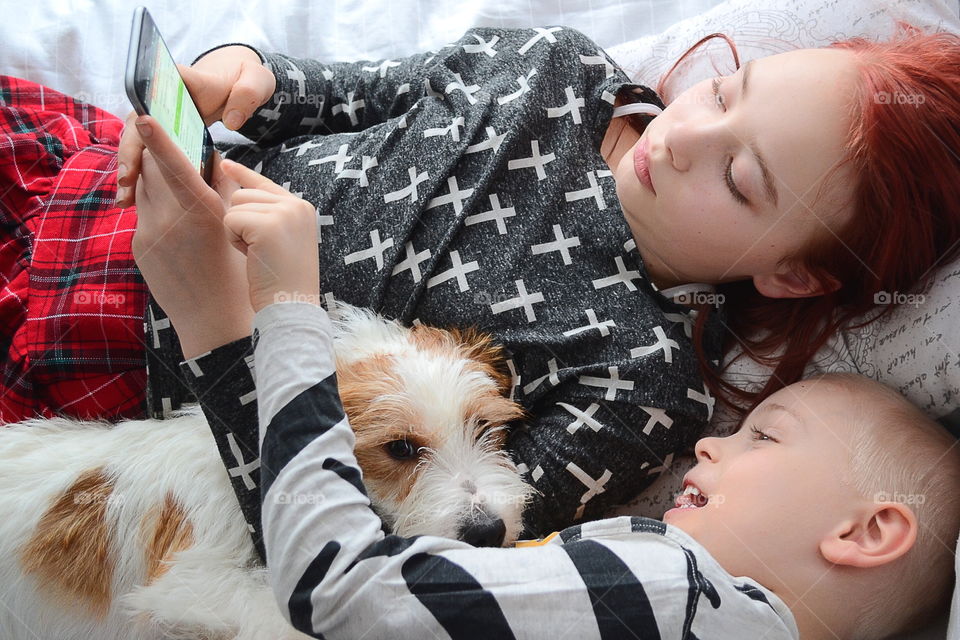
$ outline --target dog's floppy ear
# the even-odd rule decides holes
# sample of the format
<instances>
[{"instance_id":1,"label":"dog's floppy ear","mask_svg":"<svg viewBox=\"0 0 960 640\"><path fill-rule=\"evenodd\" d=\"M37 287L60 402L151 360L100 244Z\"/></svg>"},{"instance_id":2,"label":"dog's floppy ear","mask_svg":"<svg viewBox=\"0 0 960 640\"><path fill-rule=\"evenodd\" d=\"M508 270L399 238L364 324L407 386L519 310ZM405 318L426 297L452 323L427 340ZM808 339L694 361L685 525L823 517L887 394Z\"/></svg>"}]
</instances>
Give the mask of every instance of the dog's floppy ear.
<instances>
[{"instance_id":1,"label":"dog's floppy ear","mask_svg":"<svg viewBox=\"0 0 960 640\"><path fill-rule=\"evenodd\" d=\"M463 329L453 328L450 332L454 340L458 342L465 357L479 362L487 371L490 376L497 384L504 395L509 395L512 384L512 377L506 364L506 355L502 345L496 343L489 335L478 330L474 326Z\"/></svg>"}]
</instances>

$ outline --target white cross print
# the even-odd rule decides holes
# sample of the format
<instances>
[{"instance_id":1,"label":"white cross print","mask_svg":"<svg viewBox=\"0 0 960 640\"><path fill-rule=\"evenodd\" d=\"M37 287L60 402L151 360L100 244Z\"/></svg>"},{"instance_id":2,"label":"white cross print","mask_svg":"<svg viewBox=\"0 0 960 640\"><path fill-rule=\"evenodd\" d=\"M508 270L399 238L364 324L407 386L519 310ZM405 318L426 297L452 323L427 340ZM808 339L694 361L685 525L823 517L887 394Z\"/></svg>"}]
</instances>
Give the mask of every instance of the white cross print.
<instances>
[{"instance_id":1,"label":"white cross print","mask_svg":"<svg viewBox=\"0 0 960 640\"><path fill-rule=\"evenodd\" d=\"M430 209L449 204L453 204L456 215L461 213L463 208L463 201L470 197L474 189L459 190L456 176L450 176L447 181L450 190L447 195L439 196L432 198L424 209Z\"/></svg>"},{"instance_id":2,"label":"white cross print","mask_svg":"<svg viewBox=\"0 0 960 640\"><path fill-rule=\"evenodd\" d=\"M692 330L693 320L691 316L695 315L696 311L691 311L691 315L683 313L664 313L664 318L675 323L682 323L684 332L687 338L692 337Z\"/></svg>"},{"instance_id":3,"label":"white cross print","mask_svg":"<svg viewBox=\"0 0 960 640\"><path fill-rule=\"evenodd\" d=\"M379 231L375 229L370 232L370 236L372 245L370 248L349 254L344 258L345 264L350 264L372 258L374 258L379 271L383 266L383 255L385 251L393 246L393 238L387 238L384 242L380 242Z\"/></svg>"},{"instance_id":4,"label":"white cross print","mask_svg":"<svg viewBox=\"0 0 960 640\"><path fill-rule=\"evenodd\" d=\"M269 121L274 121L279 119L280 115L280 110L285 103L283 101L279 101L274 109L267 109L263 108L257 111L257 116L258 115ZM261 133L266 133L267 129L263 127L260 127Z\"/></svg>"},{"instance_id":5,"label":"white cross print","mask_svg":"<svg viewBox=\"0 0 960 640\"><path fill-rule=\"evenodd\" d=\"M535 313L532 304L545 302L544 297L541 292L528 293L522 280L516 280L515 285L518 291L518 297L490 305L492 313L497 314L514 309L523 308L528 323L536 321Z\"/></svg>"},{"instance_id":6,"label":"white cross print","mask_svg":"<svg viewBox=\"0 0 960 640\"><path fill-rule=\"evenodd\" d=\"M444 99L445 95L434 90L428 78L425 78L424 81L425 85L425 89L426 95L432 97L440 99Z\"/></svg>"},{"instance_id":7,"label":"white cross print","mask_svg":"<svg viewBox=\"0 0 960 640\"><path fill-rule=\"evenodd\" d=\"M238 465L228 470L230 477L241 477L247 490L253 490L257 486L250 474L260 467L260 458L255 458L248 462L244 462L243 454L237 442L233 433L227 432L227 438L228 446Z\"/></svg>"},{"instance_id":8,"label":"white cross print","mask_svg":"<svg viewBox=\"0 0 960 640\"><path fill-rule=\"evenodd\" d=\"M424 130L424 138L442 136L446 136L449 132L453 141L460 141L460 128L464 127L465 123L465 119L463 116L459 116L454 118L449 126L438 128L429 128Z\"/></svg>"},{"instance_id":9,"label":"white cross print","mask_svg":"<svg viewBox=\"0 0 960 640\"><path fill-rule=\"evenodd\" d=\"M612 473L606 469L599 479L595 480L572 462L567 465L566 470L572 474L586 486L588 490L580 499L581 504L585 504L595 496L605 491L605 483L612 477Z\"/></svg>"},{"instance_id":10,"label":"white cross print","mask_svg":"<svg viewBox=\"0 0 960 640\"><path fill-rule=\"evenodd\" d=\"M302 127L308 127L312 131L316 126L324 123L323 119L321 116L325 103L325 96L320 96L320 102L315 116L302 118L299 124Z\"/></svg>"},{"instance_id":11,"label":"white cross print","mask_svg":"<svg viewBox=\"0 0 960 640\"><path fill-rule=\"evenodd\" d=\"M323 293L323 300L324 306L330 318L334 320L339 319L339 314L337 302L332 292Z\"/></svg>"},{"instance_id":12,"label":"white cross print","mask_svg":"<svg viewBox=\"0 0 960 640\"><path fill-rule=\"evenodd\" d=\"M317 230L317 236L318 244L322 244L322 226L331 226L335 223L332 215L321 215L319 208L316 208Z\"/></svg>"},{"instance_id":13,"label":"white cross print","mask_svg":"<svg viewBox=\"0 0 960 640\"><path fill-rule=\"evenodd\" d=\"M490 41L485 41L479 34L469 34L478 41L478 44L467 44L463 45L463 50L467 53L478 54L483 53L492 58L496 56L498 52L492 47L499 41L500 36L493 36Z\"/></svg>"},{"instance_id":14,"label":"white cross print","mask_svg":"<svg viewBox=\"0 0 960 640\"><path fill-rule=\"evenodd\" d=\"M661 465L651 468L647 471L647 475L650 475L654 473L659 472L666 471L671 465L675 454L671 453L664 457ZM649 462L645 462L641 465L640 469L642 469L649 465Z\"/></svg>"},{"instance_id":15,"label":"white cross print","mask_svg":"<svg viewBox=\"0 0 960 640\"><path fill-rule=\"evenodd\" d=\"M505 96L498 97L497 101L499 105L504 105L520 97L531 90L529 84L529 80L538 73L536 68L532 68L527 72L526 76L517 76L517 82L520 87L518 90Z\"/></svg>"},{"instance_id":16,"label":"white cross print","mask_svg":"<svg viewBox=\"0 0 960 640\"><path fill-rule=\"evenodd\" d=\"M669 417L664 409L652 407L639 407L651 415L650 416L642 431L646 435L650 435L654 427L659 424L668 429L673 425L673 419Z\"/></svg>"},{"instance_id":17,"label":"white cross print","mask_svg":"<svg viewBox=\"0 0 960 640\"><path fill-rule=\"evenodd\" d=\"M532 157L516 159L508 161L508 170L514 170L528 168L535 168L539 180L543 180L546 176L544 168L545 165L555 160L555 155L551 153L541 156L539 146L539 140L532 140L531 145Z\"/></svg>"},{"instance_id":18,"label":"white cross print","mask_svg":"<svg viewBox=\"0 0 960 640\"><path fill-rule=\"evenodd\" d=\"M596 403L591 403L589 407L583 411L571 405L564 403L557 403L557 405L563 407L577 419L570 423L566 428L569 434L573 434L582 426L586 426L595 432L598 432L605 426L593 417L600 405Z\"/></svg>"},{"instance_id":19,"label":"white cross print","mask_svg":"<svg viewBox=\"0 0 960 640\"><path fill-rule=\"evenodd\" d=\"M617 390L633 390L635 385L634 381L620 380L618 366L610 366L608 369L609 377L605 378L593 376L579 376L579 384L586 386L598 387L606 389L605 396L605 400L615 400L617 395Z\"/></svg>"},{"instance_id":20,"label":"white cross print","mask_svg":"<svg viewBox=\"0 0 960 640\"><path fill-rule=\"evenodd\" d=\"M605 68L605 77L610 77L614 71L614 65L608 61L606 57L599 51L597 51L597 55L593 56L586 56L580 53L579 57L582 64L587 65L603 65Z\"/></svg>"},{"instance_id":21,"label":"white cross print","mask_svg":"<svg viewBox=\"0 0 960 640\"><path fill-rule=\"evenodd\" d=\"M616 256L615 261L618 271L618 273L607 277L593 280L592 283L595 289L599 289L620 283L624 283L629 291L636 291L637 287L630 281L634 279L639 279L643 276L636 270L627 271L621 256Z\"/></svg>"},{"instance_id":22,"label":"white cross print","mask_svg":"<svg viewBox=\"0 0 960 640\"><path fill-rule=\"evenodd\" d=\"M318 165L332 162L335 163L334 171L339 174L344 168L347 163L353 159L353 156L347 155L348 145L343 143L339 148L338 153L334 155L330 155L322 158L308 161L308 165Z\"/></svg>"},{"instance_id":23,"label":"white cross print","mask_svg":"<svg viewBox=\"0 0 960 640\"><path fill-rule=\"evenodd\" d=\"M313 148L318 148L323 146L323 142L313 143L313 139L309 139L302 143L293 147L281 148L281 153L285 153L296 150L296 157L299 157L303 155L309 150Z\"/></svg>"},{"instance_id":24,"label":"white cross print","mask_svg":"<svg viewBox=\"0 0 960 640\"><path fill-rule=\"evenodd\" d=\"M296 81L298 86L298 95L301 99L305 97L305 76L303 71L288 61L288 63L292 67L286 71L287 78Z\"/></svg>"},{"instance_id":25,"label":"white cross print","mask_svg":"<svg viewBox=\"0 0 960 640\"><path fill-rule=\"evenodd\" d=\"M467 147L464 154L470 154L485 150L491 149L495 152L497 152L503 140L506 138L506 134L502 134L498 135L493 127L486 127L485 129L488 139L479 143Z\"/></svg>"},{"instance_id":26,"label":"white cross print","mask_svg":"<svg viewBox=\"0 0 960 640\"><path fill-rule=\"evenodd\" d=\"M410 185L399 190L385 194L384 197L385 202L388 203L404 199L409 196L411 202L416 202L418 198L418 185L428 179L427 171L418 174L415 165L408 168L408 173L411 181Z\"/></svg>"},{"instance_id":27,"label":"white cross print","mask_svg":"<svg viewBox=\"0 0 960 640\"><path fill-rule=\"evenodd\" d=\"M152 306L148 308L152 328L154 348L160 348L159 331L170 327L170 322L169 318L165 318L157 320L154 315Z\"/></svg>"},{"instance_id":28,"label":"white cross print","mask_svg":"<svg viewBox=\"0 0 960 640\"><path fill-rule=\"evenodd\" d=\"M607 337L610 333L608 327L612 327L616 326L614 320L607 320L599 323L597 316L592 308L587 308L585 313L590 324L586 326L576 328L563 333L564 336L571 336L593 329L598 329L603 337Z\"/></svg>"},{"instance_id":29,"label":"white cross print","mask_svg":"<svg viewBox=\"0 0 960 640\"><path fill-rule=\"evenodd\" d=\"M548 373L532 381L523 388L524 393L528 394L541 385L545 380L549 380L550 385L555 386L559 385L560 381L557 375L558 370L556 358L551 358L547 363L548 369Z\"/></svg>"},{"instance_id":30,"label":"white cross print","mask_svg":"<svg viewBox=\"0 0 960 640\"><path fill-rule=\"evenodd\" d=\"M379 72L380 78L385 78L389 69L395 67L399 67L401 63L391 60L385 60L378 66L365 66L361 68L365 71L374 72Z\"/></svg>"},{"instance_id":31,"label":"white cross print","mask_svg":"<svg viewBox=\"0 0 960 640\"><path fill-rule=\"evenodd\" d=\"M630 358L637 358L653 354L662 350L664 353L664 360L668 363L672 363L672 350L675 349L679 351L679 346L676 341L667 337L662 327L658 325L653 330L657 340L653 345L638 347L631 349L630 354Z\"/></svg>"},{"instance_id":32,"label":"white cross print","mask_svg":"<svg viewBox=\"0 0 960 640\"><path fill-rule=\"evenodd\" d=\"M333 73L330 69L323 69L322 74L327 81L331 80L332 79L334 74Z\"/></svg>"},{"instance_id":33,"label":"white cross print","mask_svg":"<svg viewBox=\"0 0 960 640\"><path fill-rule=\"evenodd\" d=\"M510 389L509 400L514 400L516 387L519 387L521 379L516 370L515 365L512 359L507 359L506 362L508 369L511 375L511 385Z\"/></svg>"},{"instance_id":34,"label":"white cross print","mask_svg":"<svg viewBox=\"0 0 960 640\"><path fill-rule=\"evenodd\" d=\"M416 284L422 279L422 275L418 265L430 258L431 253L429 249L416 253L413 242L409 241L405 243L406 258L395 266L391 275L397 275L402 272L409 270Z\"/></svg>"},{"instance_id":35,"label":"white cross print","mask_svg":"<svg viewBox=\"0 0 960 640\"><path fill-rule=\"evenodd\" d=\"M590 184L589 188L573 191L565 192L565 201L570 202L590 198L594 198L599 209L603 209L606 207L601 188L600 188L593 171L588 171L586 175Z\"/></svg>"},{"instance_id":36,"label":"white cross print","mask_svg":"<svg viewBox=\"0 0 960 640\"><path fill-rule=\"evenodd\" d=\"M495 221L500 235L506 234L507 230L504 218L516 216L514 207L501 208L498 194L490 194L488 197L493 208L489 211L471 215L464 218L465 225L469 226L489 221Z\"/></svg>"},{"instance_id":37,"label":"white cross print","mask_svg":"<svg viewBox=\"0 0 960 640\"><path fill-rule=\"evenodd\" d=\"M523 55L533 47L536 43L542 39L546 39L549 43L557 43L556 38L551 34L561 31L563 27L554 27L547 29L536 27L532 29L538 33L525 43L518 51L519 54Z\"/></svg>"},{"instance_id":38,"label":"white cross print","mask_svg":"<svg viewBox=\"0 0 960 640\"><path fill-rule=\"evenodd\" d=\"M580 246L580 240L576 235L569 238L565 238L560 225L554 224L553 229L556 241L533 245L531 247L533 255L543 254L556 251L561 254L564 265L571 265L571 259L569 249L575 247Z\"/></svg>"},{"instance_id":39,"label":"white cross print","mask_svg":"<svg viewBox=\"0 0 960 640\"><path fill-rule=\"evenodd\" d=\"M458 250L454 250L449 253L453 267L428 279L427 284L428 289L447 281L456 278L460 292L464 292L470 289L465 274L480 270L477 260L464 264L462 263L459 254Z\"/></svg>"},{"instance_id":40,"label":"white cross print","mask_svg":"<svg viewBox=\"0 0 960 640\"><path fill-rule=\"evenodd\" d=\"M359 179L359 185L362 187L368 187L369 183L366 173L369 169L374 168L378 166L378 161L376 157L371 157L364 155L361 160L361 169L344 169L337 174L337 179L347 178L352 179Z\"/></svg>"},{"instance_id":41,"label":"white cross print","mask_svg":"<svg viewBox=\"0 0 960 640\"><path fill-rule=\"evenodd\" d=\"M401 95L409 92L411 88L410 83L404 83L398 87L396 92L395 97L399 97Z\"/></svg>"},{"instance_id":42,"label":"white cross print","mask_svg":"<svg viewBox=\"0 0 960 640\"><path fill-rule=\"evenodd\" d=\"M565 88L565 94L567 98L567 103L559 107L550 107L546 108L548 118L559 118L570 113L575 124L582 124L581 114L579 110L585 107L585 102L584 98L576 98L572 85Z\"/></svg>"},{"instance_id":43,"label":"white cross print","mask_svg":"<svg viewBox=\"0 0 960 640\"><path fill-rule=\"evenodd\" d=\"M355 126L358 125L359 121L357 114L357 110L364 108L365 104L365 100L354 100L355 92L352 91L348 93L347 102L346 102L335 105L332 110L333 115L336 115L342 112L348 114L351 125Z\"/></svg>"},{"instance_id":44,"label":"white cross print","mask_svg":"<svg viewBox=\"0 0 960 640\"><path fill-rule=\"evenodd\" d=\"M706 405L707 409L707 419L710 420L712 416L715 399L711 395L708 389L704 383L704 392L702 393L689 388L687 388L687 396L688 398Z\"/></svg>"},{"instance_id":45,"label":"white cross print","mask_svg":"<svg viewBox=\"0 0 960 640\"><path fill-rule=\"evenodd\" d=\"M472 95L481 89L479 85L465 85L460 74L458 72L453 74L457 81L449 83L445 88L445 92L449 94L453 91L458 90L462 91L470 104L476 104L477 100Z\"/></svg>"}]
</instances>

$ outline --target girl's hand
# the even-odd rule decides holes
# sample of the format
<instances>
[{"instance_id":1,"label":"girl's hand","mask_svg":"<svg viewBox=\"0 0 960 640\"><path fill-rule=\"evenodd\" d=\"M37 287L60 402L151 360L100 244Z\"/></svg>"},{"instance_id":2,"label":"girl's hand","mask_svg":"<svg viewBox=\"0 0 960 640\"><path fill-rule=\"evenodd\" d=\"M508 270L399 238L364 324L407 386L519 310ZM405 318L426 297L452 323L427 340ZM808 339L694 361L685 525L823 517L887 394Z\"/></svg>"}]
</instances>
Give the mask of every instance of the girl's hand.
<instances>
[{"instance_id":1,"label":"girl's hand","mask_svg":"<svg viewBox=\"0 0 960 640\"><path fill-rule=\"evenodd\" d=\"M173 142L153 118L142 115L141 120L147 127L140 132L147 148L142 155L142 179L137 182L137 227L132 242L134 258L153 296L168 315L180 339L186 359L250 334L254 314L248 303L245 258L229 243L222 221L227 201L239 185L223 173L219 156L215 156L213 167L213 188L207 185L184 153Z\"/></svg>"},{"instance_id":2,"label":"girl's hand","mask_svg":"<svg viewBox=\"0 0 960 640\"><path fill-rule=\"evenodd\" d=\"M176 65L206 125L222 120L227 127L235 130L240 128L253 114L255 110L269 100L275 91L276 81L272 72L262 63L257 53L245 46L229 46L210 52L192 66ZM145 145L134 124L138 117L137 112L131 112L127 117L118 152L119 171L117 203L123 206L131 206L134 202L137 182L141 171L140 159Z\"/></svg>"},{"instance_id":3,"label":"girl's hand","mask_svg":"<svg viewBox=\"0 0 960 640\"><path fill-rule=\"evenodd\" d=\"M303 301L319 305L319 261L317 243L316 210L312 204L295 196L269 179L238 163L224 160L222 166L224 173L243 187L233 193L223 223L231 243L245 254L251 306L255 312L274 302Z\"/></svg>"}]
</instances>

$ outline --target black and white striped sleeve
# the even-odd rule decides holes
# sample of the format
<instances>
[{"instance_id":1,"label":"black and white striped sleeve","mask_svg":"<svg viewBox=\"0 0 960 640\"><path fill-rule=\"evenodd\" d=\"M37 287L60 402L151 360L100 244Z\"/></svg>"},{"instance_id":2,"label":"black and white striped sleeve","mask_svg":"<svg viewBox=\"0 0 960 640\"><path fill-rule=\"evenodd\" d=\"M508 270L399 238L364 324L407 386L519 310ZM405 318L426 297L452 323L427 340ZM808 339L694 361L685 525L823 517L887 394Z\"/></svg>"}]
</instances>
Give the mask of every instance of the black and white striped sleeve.
<instances>
[{"instance_id":1,"label":"black and white striped sleeve","mask_svg":"<svg viewBox=\"0 0 960 640\"><path fill-rule=\"evenodd\" d=\"M428 536L403 538L382 533L380 520L370 509L353 452L354 438L338 398L332 346L332 326L323 308L304 303L278 303L264 308L254 317L255 373L258 386L262 472L262 511L266 551L272 586L282 611L297 629L316 638L521 638L574 637L580 639L698 637L792 639L798 638L791 614L775 595L750 581L729 576L701 546L680 531L653 519L625 517L588 523L564 531L545 544L506 549L475 548L463 542Z\"/></svg>"}]
</instances>

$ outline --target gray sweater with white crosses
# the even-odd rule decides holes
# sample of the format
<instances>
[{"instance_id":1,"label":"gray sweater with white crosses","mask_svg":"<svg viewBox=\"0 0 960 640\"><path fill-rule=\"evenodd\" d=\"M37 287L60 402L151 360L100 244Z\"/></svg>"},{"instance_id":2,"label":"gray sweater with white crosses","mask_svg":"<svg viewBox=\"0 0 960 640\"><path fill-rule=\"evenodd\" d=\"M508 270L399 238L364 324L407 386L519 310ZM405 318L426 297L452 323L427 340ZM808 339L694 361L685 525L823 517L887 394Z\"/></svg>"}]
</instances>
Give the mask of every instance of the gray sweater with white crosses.
<instances>
[{"instance_id":1,"label":"gray sweater with white crosses","mask_svg":"<svg viewBox=\"0 0 960 640\"><path fill-rule=\"evenodd\" d=\"M277 78L276 94L239 130L256 144L219 146L225 156L253 168L316 206L322 295L375 310L388 317L445 327L474 325L506 346L514 397L534 417L511 431L506 447L540 494L525 515L528 536L598 517L649 485L678 452L694 444L710 418L713 402L698 370L691 337L691 312L660 294L648 278L617 197L614 180L599 151L617 93L663 106L653 90L634 84L590 39L570 28L511 30L476 28L438 51L396 60L331 64L258 52ZM256 405L252 375L242 363L250 354L250 339L230 343L205 356L218 375L196 377L183 365L181 380L169 375L181 358L173 335L150 352L150 411L158 416L192 392L201 399L229 468L250 463L257 455ZM257 471L251 481L233 476L238 497L259 537ZM719 321L708 328L706 350L711 360L719 358ZM152 319L163 313L151 300L147 328L153 345Z\"/></svg>"}]
</instances>

